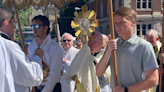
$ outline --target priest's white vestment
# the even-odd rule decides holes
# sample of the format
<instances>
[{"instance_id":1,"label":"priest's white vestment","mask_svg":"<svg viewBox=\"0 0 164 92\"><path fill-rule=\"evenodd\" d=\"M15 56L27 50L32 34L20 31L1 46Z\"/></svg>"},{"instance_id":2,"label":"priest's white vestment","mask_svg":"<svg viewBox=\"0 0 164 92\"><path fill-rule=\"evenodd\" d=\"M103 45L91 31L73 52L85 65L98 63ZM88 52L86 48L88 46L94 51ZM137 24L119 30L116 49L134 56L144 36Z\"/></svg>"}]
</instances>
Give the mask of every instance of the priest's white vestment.
<instances>
[{"instance_id":1,"label":"priest's white vestment","mask_svg":"<svg viewBox=\"0 0 164 92\"><path fill-rule=\"evenodd\" d=\"M28 58L26 56L22 50L20 49L19 45L14 42L7 39L5 39L0 36L0 62L1 60L0 69L1 74L0 77L0 81L1 83L0 88L0 92L29 92L28 86L35 86L39 85L42 81L43 77L42 66L40 59L37 55L32 61L36 61L34 62L29 62ZM35 62L38 61L38 63ZM38 64L39 62L40 64L40 65Z\"/></svg>"}]
</instances>

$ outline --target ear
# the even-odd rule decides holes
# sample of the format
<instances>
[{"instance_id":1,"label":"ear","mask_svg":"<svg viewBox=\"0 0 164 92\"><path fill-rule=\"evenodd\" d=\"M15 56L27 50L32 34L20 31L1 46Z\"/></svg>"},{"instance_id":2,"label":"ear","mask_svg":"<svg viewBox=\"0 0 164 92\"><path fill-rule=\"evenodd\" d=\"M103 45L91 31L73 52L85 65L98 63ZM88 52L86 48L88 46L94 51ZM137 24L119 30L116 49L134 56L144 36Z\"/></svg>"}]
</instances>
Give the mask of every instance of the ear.
<instances>
[{"instance_id":1,"label":"ear","mask_svg":"<svg viewBox=\"0 0 164 92\"><path fill-rule=\"evenodd\" d=\"M48 26L45 26L44 29L47 30L48 30Z\"/></svg>"},{"instance_id":2,"label":"ear","mask_svg":"<svg viewBox=\"0 0 164 92\"><path fill-rule=\"evenodd\" d=\"M44 29L47 33L48 27L49 26L46 26L45 25Z\"/></svg>"},{"instance_id":3,"label":"ear","mask_svg":"<svg viewBox=\"0 0 164 92\"><path fill-rule=\"evenodd\" d=\"M134 26L136 22L135 21L134 19L132 22L132 26Z\"/></svg>"},{"instance_id":4,"label":"ear","mask_svg":"<svg viewBox=\"0 0 164 92\"><path fill-rule=\"evenodd\" d=\"M159 40L159 38L156 38L156 40Z\"/></svg>"},{"instance_id":5,"label":"ear","mask_svg":"<svg viewBox=\"0 0 164 92\"><path fill-rule=\"evenodd\" d=\"M9 24L8 20L6 20L2 23L6 26Z\"/></svg>"}]
</instances>

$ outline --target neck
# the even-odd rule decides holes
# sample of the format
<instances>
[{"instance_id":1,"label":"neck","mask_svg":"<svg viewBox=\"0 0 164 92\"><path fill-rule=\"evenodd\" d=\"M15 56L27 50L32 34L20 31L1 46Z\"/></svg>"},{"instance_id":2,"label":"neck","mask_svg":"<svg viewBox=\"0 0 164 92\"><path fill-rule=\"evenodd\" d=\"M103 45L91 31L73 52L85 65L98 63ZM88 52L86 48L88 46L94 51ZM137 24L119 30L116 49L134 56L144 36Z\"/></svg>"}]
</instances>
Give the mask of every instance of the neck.
<instances>
[{"instance_id":1,"label":"neck","mask_svg":"<svg viewBox=\"0 0 164 92\"><path fill-rule=\"evenodd\" d=\"M40 37L37 38L38 46L39 48L41 46L43 42L46 37L38 38Z\"/></svg>"},{"instance_id":2,"label":"neck","mask_svg":"<svg viewBox=\"0 0 164 92\"><path fill-rule=\"evenodd\" d=\"M134 34L132 31L129 35L126 35L121 37L123 41L124 40L125 41L131 38Z\"/></svg>"},{"instance_id":3,"label":"neck","mask_svg":"<svg viewBox=\"0 0 164 92\"><path fill-rule=\"evenodd\" d=\"M82 47L82 45L77 45L77 49L81 49Z\"/></svg>"},{"instance_id":4,"label":"neck","mask_svg":"<svg viewBox=\"0 0 164 92\"><path fill-rule=\"evenodd\" d=\"M65 47L64 49L65 51L69 50L72 46L71 47L66 49Z\"/></svg>"}]
</instances>

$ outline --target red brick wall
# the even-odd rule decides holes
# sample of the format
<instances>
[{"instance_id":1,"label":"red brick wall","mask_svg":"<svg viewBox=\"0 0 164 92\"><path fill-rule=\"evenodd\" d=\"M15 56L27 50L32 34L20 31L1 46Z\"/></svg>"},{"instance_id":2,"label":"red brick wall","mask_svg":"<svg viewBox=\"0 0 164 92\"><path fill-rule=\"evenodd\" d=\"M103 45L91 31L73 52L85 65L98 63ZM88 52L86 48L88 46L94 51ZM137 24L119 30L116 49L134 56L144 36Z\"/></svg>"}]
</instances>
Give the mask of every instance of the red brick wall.
<instances>
[{"instance_id":1,"label":"red brick wall","mask_svg":"<svg viewBox=\"0 0 164 92\"><path fill-rule=\"evenodd\" d=\"M135 12L136 10L136 0L131 0L131 4L130 2L131 7Z\"/></svg>"},{"instance_id":2,"label":"red brick wall","mask_svg":"<svg viewBox=\"0 0 164 92\"><path fill-rule=\"evenodd\" d=\"M152 6L153 4L152 8L153 6L153 11L156 12L162 11L161 10L161 6L162 8L161 4L161 0L153 0Z\"/></svg>"},{"instance_id":3,"label":"red brick wall","mask_svg":"<svg viewBox=\"0 0 164 92\"><path fill-rule=\"evenodd\" d=\"M148 14L152 14L152 12L150 11L141 11L137 12L137 15L143 15Z\"/></svg>"},{"instance_id":4,"label":"red brick wall","mask_svg":"<svg viewBox=\"0 0 164 92\"><path fill-rule=\"evenodd\" d=\"M160 12L161 10L161 6L162 8L161 4L161 0L151 0L153 1L152 5L154 13L155 12Z\"/></svg>"}]
</instances>

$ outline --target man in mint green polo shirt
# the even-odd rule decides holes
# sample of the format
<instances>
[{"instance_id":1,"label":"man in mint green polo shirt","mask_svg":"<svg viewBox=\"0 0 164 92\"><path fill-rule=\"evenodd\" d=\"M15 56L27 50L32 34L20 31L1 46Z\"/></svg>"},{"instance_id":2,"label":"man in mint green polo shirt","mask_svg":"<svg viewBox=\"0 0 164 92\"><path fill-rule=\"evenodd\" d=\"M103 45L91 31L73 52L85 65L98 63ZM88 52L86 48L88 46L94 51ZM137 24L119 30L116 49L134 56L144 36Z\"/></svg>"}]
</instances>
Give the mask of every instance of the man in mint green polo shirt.
<instances>
[{"instance_id":1,"label":"man in mint green polo shirt","mask_svg":"<svg viewBox=\"0 0 164 92\"><path fill-rule=\"evenodd\" d=\"M158 85L158 67L156 59L152 45L148 42L140 38L133 32L133 28L135 24L136 20L136 15L134 10L130 8L124 7L120 7L114 14L114 20L115 28L120 38L119 37L116 42L115 40L110 40L108 44L108 48L107 48L105 53L99 64L97 64L96 68L96 72L97 76L101 76L105 71L109 64L110 64L111 68L111 86L113 90L113 92L147 92L144 90L146 90L155 86ZM116 87L114 86L113 65L112 58L111 54L112 50L116 50L117 66L117 78L118 84Z\"/></svg>"}]
</instances>

